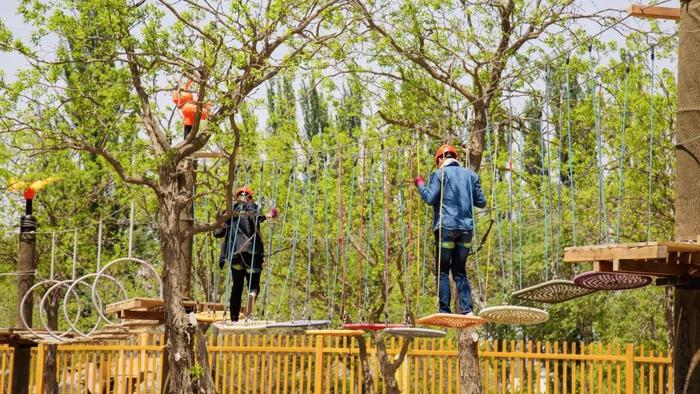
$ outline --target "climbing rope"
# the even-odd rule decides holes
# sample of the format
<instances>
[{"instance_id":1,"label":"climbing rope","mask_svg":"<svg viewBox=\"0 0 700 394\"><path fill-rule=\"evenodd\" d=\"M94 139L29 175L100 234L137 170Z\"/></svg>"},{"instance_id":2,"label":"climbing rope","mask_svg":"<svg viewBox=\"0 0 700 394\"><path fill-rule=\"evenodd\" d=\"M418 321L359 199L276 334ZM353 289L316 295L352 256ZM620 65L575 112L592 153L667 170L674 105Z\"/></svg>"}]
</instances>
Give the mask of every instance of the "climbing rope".
<instances>
[{"instance_id":1,"label":"climbing rope","mask_svg":"<svg viewBox=\"0 0 700 394\"><path fill-rule=\"evenodd\" d=\"M622 61L626 63L624 83L623 104L623 108L620 138L620 155L618 169L618 202L617 213L616 236L616 242L620 243L621 225L622 200L623 180L623 176L625 160L626 147L625 140L628 103L628 98L629 78L630 70L629 63L623 55Z\"/></svg>"},{"instance_id":2,"label":"climbing rope","mask_svg":"<svg viewBox=\"0 0 700 394\"><path fill-rule=\"evenodd\" d=\"M566 94L567 131L568 152L567 156L569 177L568 176L570 195L570 203L572 219L572 229L573 245L577 246L576 221L576 211L574 195L574 187L573 166L574 154L572 142L571 112L570 107L571 96L570 75L570 58L566 57L566 83L565 81ZM521 183L522 181L522 175L521 177Z\"/></svg>"},{"instance_id":3,"label":"climbing rope","mask_svg":"<svg viewBox=\"0 0 700 394\"><path fill-rule=\"evenodd\" d=\"M655 71L654 67L655 59L654 45L650 49L650 96L649 101L650 105L649 116L649 140L648 163L649 174L648 179L648 204L647 237L647 241L651 241L652 221L652 191L653 169L653 155L654 133L654 85Z\"/></svg>"}]
</instances>

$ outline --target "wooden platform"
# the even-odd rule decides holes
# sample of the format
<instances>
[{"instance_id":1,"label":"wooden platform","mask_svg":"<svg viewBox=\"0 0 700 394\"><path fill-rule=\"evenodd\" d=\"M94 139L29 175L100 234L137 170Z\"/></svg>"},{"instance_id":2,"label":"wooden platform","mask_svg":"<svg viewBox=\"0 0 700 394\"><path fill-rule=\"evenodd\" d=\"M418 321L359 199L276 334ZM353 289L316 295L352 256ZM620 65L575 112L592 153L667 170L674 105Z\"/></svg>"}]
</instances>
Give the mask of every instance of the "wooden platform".
<instances>
[{"instance_id":1,"label":"wooden platform","mask_svg":"<svg viewBox=\"0 0 700 394\"><path fill-rule=\"evenodd\" d=\"M691 277L700 277L700 243L670 242L646 242L640 243L593 245L565 248L564 262L593 262L593 271L604 272L621 272L663 277L667 276L676 277L684 276Z\"/></svg>"},{"instance_id":2,"label":"wooden platform","mask_svg":"<svg viewBox=\"0 0 700 394\"><path fill-rule=\"evenodd\" d=\"M105 313L115 315L119 318L124 319L149 320L162 322L165 318L164 311L164 300L159 298L133 298L106 305ZM225 308L224 304L216 303L199 302L192 300L183 300L186 312L223 311Z\"/></svg>"}]
</instances>

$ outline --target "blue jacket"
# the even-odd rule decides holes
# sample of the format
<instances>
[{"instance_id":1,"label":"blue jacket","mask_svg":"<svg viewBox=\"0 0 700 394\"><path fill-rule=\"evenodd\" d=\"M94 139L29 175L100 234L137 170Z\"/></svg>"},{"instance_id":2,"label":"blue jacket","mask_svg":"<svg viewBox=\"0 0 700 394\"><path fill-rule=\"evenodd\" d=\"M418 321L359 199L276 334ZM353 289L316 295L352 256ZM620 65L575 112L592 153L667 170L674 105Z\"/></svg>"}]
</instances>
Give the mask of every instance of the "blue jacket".
<instances>
[{"instance_id":1,"label":"blue jacket","mask_svg":"<svg viewBox=\"0 0 700 394\"><path fill-rule=\"evenodd\" d=\"M430 177L428 184L419 186L419 191L422 199L428 204L433 206L434 215L433 222L433 230L437 230L440 225L441 183L445 184L442 199L442 229L453 230L473 231L474 227L473 212L473 206L484 208L487 204L480 182L479 176L472 170L461 166L458 162L454 161L433 172ZM444 173L444 181L440 180Z\"/></svg>"}]
</instances>

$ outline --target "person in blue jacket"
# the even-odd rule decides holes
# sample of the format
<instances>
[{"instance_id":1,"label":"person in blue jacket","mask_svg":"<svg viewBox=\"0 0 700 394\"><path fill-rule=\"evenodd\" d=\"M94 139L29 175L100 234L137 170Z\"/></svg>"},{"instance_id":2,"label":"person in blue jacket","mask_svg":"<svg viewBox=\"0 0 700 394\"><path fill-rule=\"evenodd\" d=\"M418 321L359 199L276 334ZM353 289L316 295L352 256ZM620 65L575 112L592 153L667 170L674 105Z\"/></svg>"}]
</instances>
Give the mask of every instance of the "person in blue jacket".
<instances>
[{"instance_id":1,"label":"person in blue jacket","mask_svg":"<svg viewBox=\"0 0 700 394\"><path fill-rule=\"evenodd\" d=\"M466 262L470 249L474 228L473 206L485 208L486 200L480 182L479 176L471 169L463 167L457 159L457 152L453 145L444 144L436 151L435 159L438 169L431 174L428 185L423 177L417 177L413 180L419 190L422 199L433 208L433 228L436 240L436 262L438 278L438 287L439 308L441 313L451 313L450 306L451 293L449 275L451 271L457 288L460 313L473 316L473 304L470 285L466 273Z\"/></svg>"}]
</instances>

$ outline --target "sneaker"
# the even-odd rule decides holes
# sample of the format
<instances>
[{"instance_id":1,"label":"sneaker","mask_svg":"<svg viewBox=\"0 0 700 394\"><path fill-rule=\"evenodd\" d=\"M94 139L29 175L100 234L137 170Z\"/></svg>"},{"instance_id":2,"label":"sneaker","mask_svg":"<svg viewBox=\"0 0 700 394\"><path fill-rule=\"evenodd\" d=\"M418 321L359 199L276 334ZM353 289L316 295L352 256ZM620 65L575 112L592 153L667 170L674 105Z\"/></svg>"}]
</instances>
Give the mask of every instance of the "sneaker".
<instances>
[{"instance_id":1,"label":"sneaker","mask_svg":"<svg viewBox=\"0 0 700 394\"><path fill-rule=\"evenodd\" d=\"M254 303L257 293L253 291L249 293L248 297L248 301L246 307L246 311L245 313L248 318L252 315Z\"/></svg>"}]
</instances>

